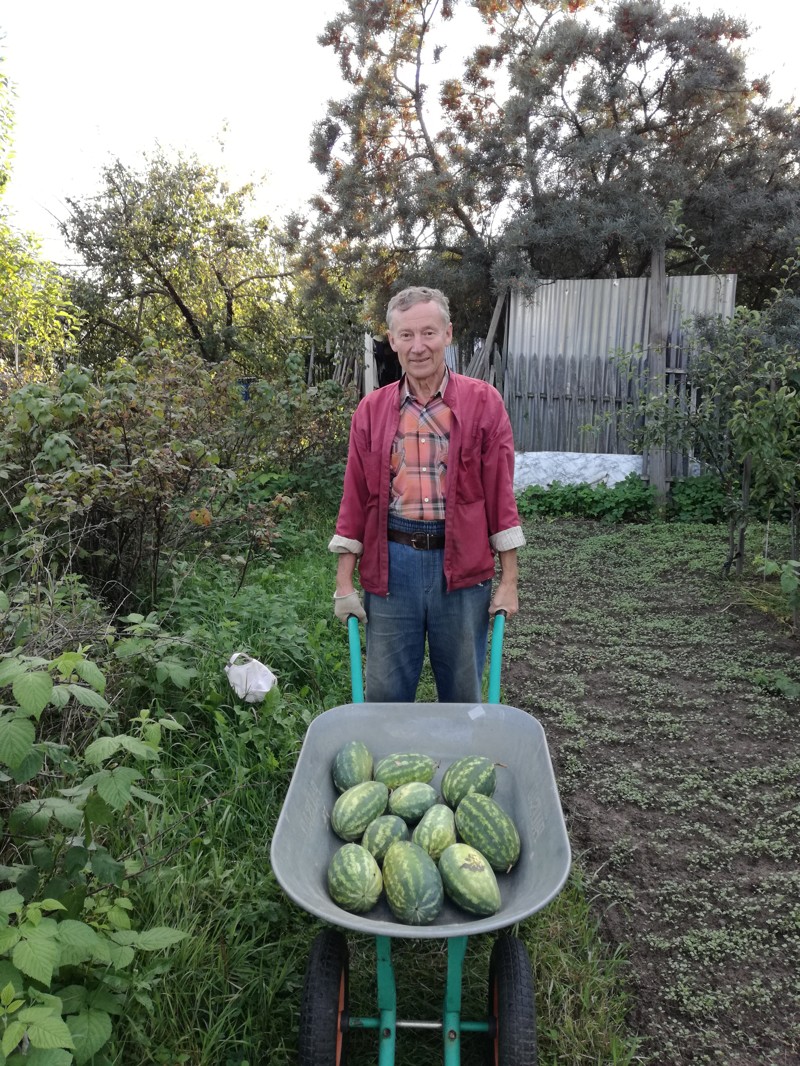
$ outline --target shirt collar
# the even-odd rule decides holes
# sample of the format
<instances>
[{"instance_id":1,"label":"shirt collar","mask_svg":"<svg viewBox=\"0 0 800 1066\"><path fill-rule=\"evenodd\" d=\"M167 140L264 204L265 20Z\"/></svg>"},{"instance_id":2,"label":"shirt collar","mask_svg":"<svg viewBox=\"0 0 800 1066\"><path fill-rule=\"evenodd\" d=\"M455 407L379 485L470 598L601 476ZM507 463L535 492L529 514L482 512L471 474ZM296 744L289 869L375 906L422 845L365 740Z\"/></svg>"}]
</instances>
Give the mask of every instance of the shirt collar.
<instances>
[{"instance_id":1,"label":"shirt collar","mask_svg":"<svg viewBox=\"0 0 800 1066\"><path fill-rule=\"evenodd\" d=\"M445 371L439 388L431 399L438 397L443 398L449 382L449 368L445 365ZM409 389L406 375L403 375L401 386L401 405L405 403L408 399L416 399Z\"/></svg>"}]
</instances>

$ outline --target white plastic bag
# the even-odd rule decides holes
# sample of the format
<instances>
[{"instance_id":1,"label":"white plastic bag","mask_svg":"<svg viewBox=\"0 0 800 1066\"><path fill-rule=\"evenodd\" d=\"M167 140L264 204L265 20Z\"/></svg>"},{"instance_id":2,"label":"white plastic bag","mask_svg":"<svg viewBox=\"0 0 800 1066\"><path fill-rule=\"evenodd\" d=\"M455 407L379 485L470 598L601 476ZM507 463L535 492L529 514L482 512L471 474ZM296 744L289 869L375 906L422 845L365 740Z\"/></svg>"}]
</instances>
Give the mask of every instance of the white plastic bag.
<instances>
[{"instance_id":1,"label":"white plastic bag","mask_svg":"<svg viewBox=\"0 0 800 1066\"><path fill-rule=\"evenodd\" d=\"M238 696L248 702L255 703L263 700L265 696L275 684L277 679L270 669L258 660L252 658L244 653L234 653L225 667L225 671L230 684Z\"/></svg>"}]
</instances>

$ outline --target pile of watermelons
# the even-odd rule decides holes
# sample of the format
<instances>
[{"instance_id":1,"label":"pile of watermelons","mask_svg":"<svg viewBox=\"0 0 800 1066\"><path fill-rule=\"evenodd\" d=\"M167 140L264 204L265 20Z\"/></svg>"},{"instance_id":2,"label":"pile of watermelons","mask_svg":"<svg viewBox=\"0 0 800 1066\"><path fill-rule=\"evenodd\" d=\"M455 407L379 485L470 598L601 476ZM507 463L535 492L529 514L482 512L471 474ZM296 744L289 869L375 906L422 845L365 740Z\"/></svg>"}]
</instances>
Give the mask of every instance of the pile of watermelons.
<instances>
[{"instance_id":1,"label":"pile of watermelons","mask_svg":"<svg viewBox=\"0 0 800 1066\"><path fill-rule=\"evenodd\" d=\"M416 753L393 753L376 762L363 741L347 741L335 756L332 767L333 782L339 794L331 814L331 828L346 843L333 855L326 875L330 896L340 907L359 914L371 910L383 894L396 920L413 925L429 924L439 916L445 895L468 914L483 917L496 913L502 903L496 874L510 871L520 856L520 836L511 816L495 801L496 768L488 757L472 755L459 758L445 769L441 782L441 799L431 783L439 764L429 756Z\"/></svg>"}]
</instances>

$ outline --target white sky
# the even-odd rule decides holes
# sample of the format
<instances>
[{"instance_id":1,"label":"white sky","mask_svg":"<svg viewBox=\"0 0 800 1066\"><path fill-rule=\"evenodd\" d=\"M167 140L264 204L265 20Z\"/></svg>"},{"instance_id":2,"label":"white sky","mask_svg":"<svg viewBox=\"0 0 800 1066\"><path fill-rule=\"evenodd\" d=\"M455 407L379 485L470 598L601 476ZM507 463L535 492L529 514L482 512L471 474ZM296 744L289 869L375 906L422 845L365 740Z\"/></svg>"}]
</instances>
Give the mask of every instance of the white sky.
<instances>
[{"instance_id":1,"label":"white sky","mask_svg":"<svg viewBox=\"0 0 800 1066\"><path fill-rule=\"evenodd\" d=\"M4 198L20 227L40 234L45 255L62 262L66 256L53 219L66 216L64 198L88 195L97 187L100 168L116 156L133 167L159 143L166 149L194 150L202 161L222 165L233 183L265 179L264 208L278 220L283 212L298 207L319 188L320 177L308 161L308 142L313 122L324 115L326 99L343 91L334 54L315 43L326 22L344 5L342 0L232 0L212 5L205 0L138 0L134 5L107 0L0 0L0 55L4 56L3 70L16 87L13 176ZM688 7L709 12L719 9L747 18L757 30L751 40L751 74L770 76L775 100L800 95L800 76L796 59L800 5L794 0L687 0Z\"/></svg>"}]
</instances>

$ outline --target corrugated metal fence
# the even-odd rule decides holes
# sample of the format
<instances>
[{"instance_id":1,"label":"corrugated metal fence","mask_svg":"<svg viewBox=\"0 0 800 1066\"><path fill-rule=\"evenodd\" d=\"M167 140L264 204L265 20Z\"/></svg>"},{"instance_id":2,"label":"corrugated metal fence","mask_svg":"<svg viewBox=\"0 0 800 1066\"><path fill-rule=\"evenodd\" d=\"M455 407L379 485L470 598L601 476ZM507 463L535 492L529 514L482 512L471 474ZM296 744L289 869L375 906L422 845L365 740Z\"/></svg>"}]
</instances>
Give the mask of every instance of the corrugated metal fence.
<instances>
[{"instance_id":1,"label":"corrugated metal fence","mask_svg":"<svg viewBox=\"0 0 800 1066\"><path fill-rule=\"evenodd\" d=\"M625 408L631 408L634 417L647 382L649 355L650 279L558 281L542 285L531 300L511 293L507 309L505 350L498 379L512 423L517 451L557 451L628 454L632 450L618 415ZM667 356L667 387L686 372L688 355L686 322L693 315L730 317L735 307L736 275L672 277L667 279L668 323ZM677 474L684 462L675 456L672 473Z\"/></svg>"}]
</instances>

